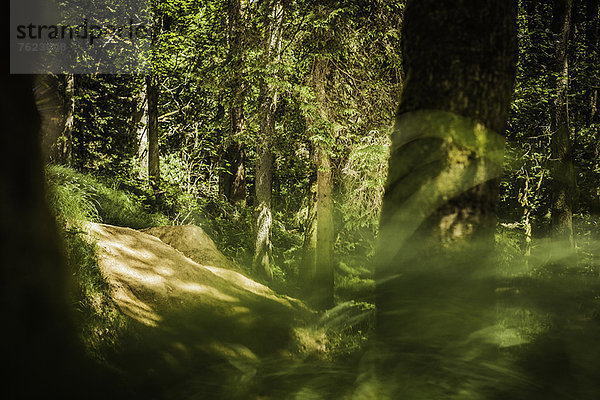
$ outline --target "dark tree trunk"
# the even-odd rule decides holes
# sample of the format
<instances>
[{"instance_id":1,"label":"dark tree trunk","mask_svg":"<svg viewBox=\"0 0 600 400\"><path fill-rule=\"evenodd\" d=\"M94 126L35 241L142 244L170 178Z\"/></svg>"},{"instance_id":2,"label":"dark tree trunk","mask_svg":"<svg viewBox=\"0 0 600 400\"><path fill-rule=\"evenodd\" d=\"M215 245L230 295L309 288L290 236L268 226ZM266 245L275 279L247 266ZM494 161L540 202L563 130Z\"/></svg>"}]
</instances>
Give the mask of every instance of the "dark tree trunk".
<instances>
[{"instance_id":1,"label":"dark tree trunk","mask_svg":"<svg viewBox=\"0 0 600 400\"><path fill-rule=\"evenodd\" d=\"M0 119L3 125L0 135L0 260L3 327L1 345L1 354L7 366L0 395L4 399L39 399L49 397L69 399L116 397L109 392L115 385L97 370L92 371L91 364L84 358L71 313L68 274L63 261L55 222L45 202L45 187L39 130L40 120L33 98L32 81L29 76L5 75L2 79L3 94L0 98Z\"/></svg>"},{"instance_id":2,"label":"dark tree trunk","mask_svg":"<svg viewBox=\"0 0 600 400\"><path fill-rule=\"evenodd\" d=\"M244 152L242 144L237 141L228 145L222 157L222 170L219 175L219 192L222 197L228 200L232 203L242 207L245 203L246 199L245 170L244 161Z\"/></svg>"},{"instance_id":3,"label":"dark tree trunk","mask_svg":"<svg viewBox=\"0 0 600 400\"><path fill-rule=\"evenodd\" d=\"M388 180L382 208L379 245L376 258L376 328L378 336L392 348L391 356L396 366L406 372L405 379L422 375L406 386L390 380L392 398L449 398L461 390L461 384L451 384L445 379L454 379L456 383L470 381L467 368L449 372L436 369L441 361L460 360L460 346L470 334L480 329L486 306L482 302L492 302L493 292L480 295L485 287L473 279L483 272L485 256L493 250L494 240L497 179L501 172L503 159L503 140L516 70L516 0L409 0L406 5L403 27L404 60L406 80L397 114L390 158ZM424 372L420 365L430 365L430 369Z\"/></svg>"},{"instance_id":4,"label":"dark tree trunk","mask_svg":"<svg viewBox=\"0 0 600 400\"><path fill-rule=\"evenodd\" d=\"M0 182L0 262L2 273L3 336L2 340L3 356L10 364L8 371L10 375L2 389L7 395L2 398L30 398L36 392L41 398L49 395L46 390L51 390L61 383L68 383L68 361L72 360L75 340L74 328L68 312L66 274L59 249L58 238L54 222L46 205L42 161L39 138L40 121L32 95L32 83L28 76L11 76L3 79L6 93L1 96L1 120L4 125L1 133Z\"/></svg>"},{"instance_id":5,"label":"dark tree trunk","mask_svg":"<svg viewBox=\"0 0 600 400\"><path fill-rule=\"evenodd\" d=\"M592 65L600 65L600 0L590 0L586 2L586 40L588 49L592 56L591 61ZM590 124L600 124L600 95L599 97L600 84L596 84L595 86L589 89L590 106L589 121Z\"/></svg>"},{"instance_id":6,"label":"dark tree trunk","mask_svg":"<svg viewBox=\"0 0 600 400\"><path fill-rule=\"evenodd\" d=\"M148 108L147 141L148 139L148 175L150 184L154 191L158 191L160 182L159 147L158 114L158 98L159 94L155 75L148 75L146 78L146 88Z\"/></svg>"},{"instance_id":7,"label":"dark tree trunk","mask_svg":"<svg viewBox=\"0 0 600 400\"><path fill-rule=\"evenodd\" d=\"M240 0L229 0L228 5L228 12L229 24L228 29L229 51L228 55L230 76L228 84L230 94L229 103L229 130L222 162L222 170L219 176L219 189L221 195L232 203L242 206L246 203L246 194L244 152L241 142L245 127L244 116L245 84L244 73L244 27L242 21L242 9Z\"/></svg>"},{"instance_id":8,"label":"dark tree trunk","mask_svg":"<svg viewBox=\"0 0 600 400\"><path fill-rule=\"evenodd\" d=\"M574 247L572 217L573 198L576 187L572 156L572 148L570 134L568 108L568 59L567 52L572 6L572 0L555 0L553 6L552 32L554 36L555 48L554 82L553 86L556 91L556 96L553 101L551 113L551 166L552 187L551 210L551 227L553 239L557 241L567 243L570 247Z\"/></svg>"},{"instance_id":9,"label":"dark tree trunk","mask_svg":"<svg viewBox=\"0 0 600 400\"><path fill-rule=\"evenodd\" d=\"M45 163L49 162L66 165L71 165L74 127L75 105L74 91L75 87L75 75L71 74L56 75L49 74L45 75L34 75L34 96L41 121L41 140L43 159Z\"/></svg>"}]
</instances>

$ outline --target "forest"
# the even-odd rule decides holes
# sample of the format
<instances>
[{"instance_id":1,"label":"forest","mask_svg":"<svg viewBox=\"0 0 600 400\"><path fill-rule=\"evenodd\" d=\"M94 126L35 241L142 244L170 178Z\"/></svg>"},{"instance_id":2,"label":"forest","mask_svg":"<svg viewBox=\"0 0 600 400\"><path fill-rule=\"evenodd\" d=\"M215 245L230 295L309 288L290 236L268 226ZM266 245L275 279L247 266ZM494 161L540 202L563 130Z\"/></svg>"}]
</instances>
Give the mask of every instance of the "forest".
<instances>
[{"instance_id":1,"label":"forest","mask_svg":"<svg viewBox=\"0 0 600 400\"><path fill-rule=\"evenodd\" d=\"M63 70L4 74L0 104L2 128L0 148L0 255L4 318L2 353L9 369L1 398L36 399L54 396L70 399L246 399L263 400L600 399L600 0L148 0L151 27L147 56L135 72L85 72L66 64ZM89 47L111 39L90 36ZM104 0L102 6L118 8L119 1ZM144 59L140 54L123 50L126 57Z\"/></svg>"}]
</instances>

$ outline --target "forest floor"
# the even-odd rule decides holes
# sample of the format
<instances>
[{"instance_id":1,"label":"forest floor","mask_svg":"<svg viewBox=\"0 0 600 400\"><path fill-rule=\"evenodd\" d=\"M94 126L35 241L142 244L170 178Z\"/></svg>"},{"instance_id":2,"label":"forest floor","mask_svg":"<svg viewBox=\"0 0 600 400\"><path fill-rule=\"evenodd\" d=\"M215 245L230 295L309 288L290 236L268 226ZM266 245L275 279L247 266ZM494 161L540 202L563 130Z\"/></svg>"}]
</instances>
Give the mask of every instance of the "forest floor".
<instances>
[{"instance_id":1,"label":"forest floor","mask_svg":"<svg viewBox=\"0 0 600 400\"><path fill-rule=\"evenodd\" d=\"M219 252L213 242L198 226L179 226L152 228L144 232L105 224L87 223L85 228L95 240L99 268L109 284L111 296L128 320L129 332L120 351L110 361L126 378L128 387L142 387L151 393L169 391L159 397L182 398L199 391L210 397L211 384L218 398L233 397L235 393L222 393L229 380L229 391L237 391L240 381L246 381L243 391L247 390L265 359L277 360L297 358L298 354L319 351L321 334L307 328L316 315L299 300L278 294L266 286L251 279L241 273L239 267ZM259 392L261 388L253 388L250 392Z\"/></svg>"}]
</instances>

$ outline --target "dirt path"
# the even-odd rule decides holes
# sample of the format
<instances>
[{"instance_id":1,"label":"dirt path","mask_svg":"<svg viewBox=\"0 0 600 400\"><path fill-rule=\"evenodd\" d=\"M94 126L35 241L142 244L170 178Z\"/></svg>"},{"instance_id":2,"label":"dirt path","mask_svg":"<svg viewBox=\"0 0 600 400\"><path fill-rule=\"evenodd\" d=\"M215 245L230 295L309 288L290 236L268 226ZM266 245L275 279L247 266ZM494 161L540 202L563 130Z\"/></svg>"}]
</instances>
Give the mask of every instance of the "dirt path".
<instances>
[{"instance_id":1,"label":"dirt path","mask_svg":"<svg viewBox=\"0 0 600 400\"><path fill-rule=\"evenodd\" d=\"M205 386L210 378L220 380L223 370L238 370L238 377L251 377L256 371L258 360L265 357L286 357L293 346L292 330L309 316L310 312L297 300L276 294L269 288L250 279L232 268L231 262L219 253L209 252L211 257L204 256L210 263L198 263L152 235L126 228L90 223L86 228L97 242L100 269L109 282L112 296L122 311L131 319L134 332L127 344L118 364L119 368L130 371L136 370L135 378L146 384L155 380L160 388L175 386L184 391L197 384L199 377ZM164 229L161 234L181 239L184 232L167 235ZM219 260L227 260L218 266Z\"/></svg>"}]
</instances>

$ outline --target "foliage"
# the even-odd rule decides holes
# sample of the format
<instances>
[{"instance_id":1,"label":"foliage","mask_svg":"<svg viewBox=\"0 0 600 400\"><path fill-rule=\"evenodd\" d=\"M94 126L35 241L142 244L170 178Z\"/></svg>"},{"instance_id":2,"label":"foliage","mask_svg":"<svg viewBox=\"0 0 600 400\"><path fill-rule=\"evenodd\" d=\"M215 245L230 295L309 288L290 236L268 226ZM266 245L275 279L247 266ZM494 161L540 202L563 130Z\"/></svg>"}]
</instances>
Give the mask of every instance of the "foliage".
<instances>
[{"instance_id":1,"label":"foliage","mask_svg":"<svg viewBox=\"0 0 600 400\"><path fill-rule=\"evenodd\" d=\"M139 229L164 224L198 224L215 240L217 247L252 275L254 183L261 134L261 82L270 83L277 93L273 155L272 199L273 289L298 297L314 196L316 176L315 150L322 147L331 158L335 190L335 294L338 307L322 317L322 326L307 334L322 354L301 365L290 363L282 373L278 363L264 366L274 396L293 393L309 398L352 387L355 371L340 367L347 358L356 369L357 358L371 329L374 292L373 258L386 179L393 119L403 82L400 28L405 1L307 0L283 1L281 55L269 60L263 43L269 36L269 15L275 1L169 0L154 3L156 36L153 43L152 70L159 83L158 111L161 179L159 191L152 189L144 176L143 143L139 134L147 122L136 119L144 108L144 76L76 75L74 136L57 139L72 144L72 160L47 167L48 199L61 223L68 263L79 284L76 300L89 350L101 359L109 348L118 346L118 332L126 328L112 304L94 257L93 247L76 227L80 221L94 221ZM558 92L553 86L554 39L551 32L552 2L519 0L519 60L506 137L505 175L500 179L497 207L496 258L493 265L470 266L499 273L498 296L525 298L526 307L499 307L497 325L487 326L468 339L504 345L507 354L534 358L546 348L539 338L579 337L559 324L575 309L582 325L594 332L599 310L597 292L600 210L600 76L599 15L590 15L593 2L575 2L569 46L569 122L577 184L577 202L573 205L576 260L564 256L565 269L557 268L551 256L569 254L566 249L554 248L549 240L552 177L550 173L551 111ZM246 202L234 205L222 194L219 178L232 163L225 151L233 140L240 142L244 155ZM243 126L237 138L231 137L232 106L238 88L243 92ZM232 7L239 5L242 36L237 50L231 19ZM478 278L472 282L459 277L456 291L490 284ZM66 102L66 88L60 77L49 77L60 93L59 98ZM443 312L433 306L423 314L441 318ZM317 344L316 335L324 332L325 340ZM461 309L456 316L457 321L468 313ZM60 126L61 114L52 123Z\"/></svg>"},{"instance_id":2,"label":"foliage","mask_svg":"<svg viewBox=\"0 0 600 400\"><path fill-rule=\"evenodd\" d=\"M67 222L75 222L88 220L122 226L126 226L138 229L168 223L167 219L164 215L149 212L143 203L143 199L127 191L107 186L91 175L86 175L62 166L49 166L47 170L47 179L49 184L48 199L51 206L59 218Z\"/></svg>"}]
</instances>

